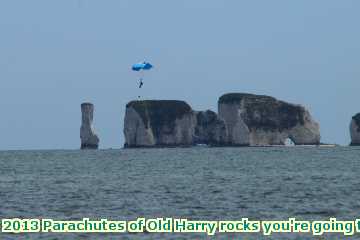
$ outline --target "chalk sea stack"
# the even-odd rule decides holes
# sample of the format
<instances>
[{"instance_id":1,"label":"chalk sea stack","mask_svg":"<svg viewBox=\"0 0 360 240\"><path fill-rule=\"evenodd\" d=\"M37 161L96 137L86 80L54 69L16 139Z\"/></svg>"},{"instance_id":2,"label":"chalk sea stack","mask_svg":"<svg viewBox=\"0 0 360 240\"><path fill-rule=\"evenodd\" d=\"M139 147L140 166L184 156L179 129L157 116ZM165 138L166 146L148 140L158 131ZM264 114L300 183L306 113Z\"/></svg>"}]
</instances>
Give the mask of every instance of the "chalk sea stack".
<instances>
[{"instance_id":1,"label":"chalk sea stack","mask_svg":"<svg viewBox=\"0 0 360 240\"><path fill-rule=\"evenodd\" d=\"M224 122L217 118L217 114L211 111L201 112L193 111L191 107L184 101L170 100L145 100L143 101L131 101L126 106L126 111L124 123L125 147L172 147L191 146L197 144L202 144L217 145L227 137L223 135L225 126Z\"/></svg>"},{"instance_id":2,"label":"chalk sea stack","mask_svg":"<svg viewBox=\"0 0 360 240\"><path fill-rule=\"evenodd\" d=\"M190 106L186 103L182 101L170 100L149 100L145 101L133 101L127 104L124 125L125 143L125 147L140 147L163 146L184 146L191 145L193 140L195 119Z\"/></svg>"},{"instance_id":3,"label":"chalk sea stack","mask_svg":"<svg viewBox=\"0 0 360 240\"><path fill-rule=\"evenodd\" d=\"M95 133L93 127L93 121L94 105L90 103L82 103L81 106L82 117L82 121L80 130L81 148L82 149L98 149L99 142L99 138L98 137Z\"/></svg>"},{"instance_id":4,"label":"chalk sea stack","mask_svg":"<svg viewBox=\"0 0 360 240\"><path fill-rule=\"evenodd\" d=\"M320 144L320 133L318 123L314 121L309 112L303 106L288 103L281 101L269 96L249 94L245 93L229 93L220 97L218 103L219 117L225 121L228 132L228 144L236 146L258 146L285 145L285 140L290 139L297 145L316 145Z\"/></svg>"},{"instance_id":5,"label":"chalk sea stack","mask_svg":"<svg viewBox=\"0 0 360 240\"><path fill-rule=\"evenodd\" d=\"M351 144L349 145L354 146L360 146L360 113L359 113L352 117L352 119L350 125L350 126Z\"/></svg>"}]
</instances>

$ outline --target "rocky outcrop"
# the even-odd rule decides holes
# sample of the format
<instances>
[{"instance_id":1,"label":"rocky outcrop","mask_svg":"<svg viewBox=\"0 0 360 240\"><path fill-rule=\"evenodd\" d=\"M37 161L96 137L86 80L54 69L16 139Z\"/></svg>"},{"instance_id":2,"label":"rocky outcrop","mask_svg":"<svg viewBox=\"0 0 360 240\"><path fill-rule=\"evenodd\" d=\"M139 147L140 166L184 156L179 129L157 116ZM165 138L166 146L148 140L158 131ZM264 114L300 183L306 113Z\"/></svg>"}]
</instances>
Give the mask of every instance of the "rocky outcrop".
<instances>
[{"instance_id":1,"label":"rocky outcrop","mask_svg":"<svg viewBox=\"0 0 360 240\"><path fill-rule=\"evenodd\" d=\"M193 111L186 102L173 100L149 100L145 101L135 101L129 102L126 106L126 111L124 123L125 147L161 147L184 146L191 146L197 144L202 144L217 145L226 139L225 123L217 117L217 114L211 111L199 112Z\"/></svg>"},{"instance_id":2,"label":"rocky outcrop","mask_svg":"<svg viewBox=\"0 0 360 240\"><path fill-rule=\"evenodd\" d=\"M227 140L227 131L226 126L224 121L220 119L216 113L210 110L205 111L196 112L196 123L194 140L195 144L205 144L213 146L225 145Z\"/></svg>"},{"instance_id":3,"label":"rocky outcrop","mask_svg":"<svg viewBox=\"0 0 360 240\"><path fill-rule=\"evenodd\" d=\"M289 138L295 145L320 145L320 139L319 124L312 119L310 114L303 106L287 103L268 96L239 93L224 94L218 101L219 114L209 110L205 111L193 111L189 105L183 101L165 100L131 101L126 106L124 131L125 137L125 147L155 147L178 146L190 146L198 144L205 144L213 146L258 146L285 145Z\"/></svg>"},{"instance_id":4,"label":"rocky outcrop","mask_svg":"<svg viewBox=\"0 0 360 240\"><path fill-rule=\"evenodd\" d=\"M227 144L231 145L240 146L257 146L280 145L284 145L286 140L291 139L297 145L316 145L320 144L320 136L319 125L312 118L309 112L303 106L288 103L281 101L269 96L257 95L241 93L232 93L221 96L218 102L219 117L225 121L228 134Z\"/></svg>"},{"instance_id":5,"label":"rocky outcrop","mask_svg":"<svg viewBox=\"0 0 360 240\"><path fill-rule=\"evenodd\" d=\"M99 140L98 136L94 133L93 124L93 119L94 105L90 103L82 103L81 106L82 118L82 122L80 130L81 145L81 149L97 149L99 144Z\"/></svg>"},{"instance_id":6,"label":"rocky outcrop","mask_svg":"<svg viewBox=\"0 0 360 240\"><path fill-rule=\"evenodd\" d=\"M360 113L359 113L352 117L352 119L350 125L351 145L354 146L360 146Z\"/></svg>"},{"instance_id":7,"label":"rocky outcrop","mask_svg":"<svg viewBox=\"0 0 360 240\"><path fill-rule=\"evenodd\" d=\"M124 129L125 141L125 147L144 147L167 146L187 146L192 145L196 119L190 106L186 103L182 101L168 100L151 100L147 101L132 101L126 105L126 109Z\"/></svg>"}]
</instances>

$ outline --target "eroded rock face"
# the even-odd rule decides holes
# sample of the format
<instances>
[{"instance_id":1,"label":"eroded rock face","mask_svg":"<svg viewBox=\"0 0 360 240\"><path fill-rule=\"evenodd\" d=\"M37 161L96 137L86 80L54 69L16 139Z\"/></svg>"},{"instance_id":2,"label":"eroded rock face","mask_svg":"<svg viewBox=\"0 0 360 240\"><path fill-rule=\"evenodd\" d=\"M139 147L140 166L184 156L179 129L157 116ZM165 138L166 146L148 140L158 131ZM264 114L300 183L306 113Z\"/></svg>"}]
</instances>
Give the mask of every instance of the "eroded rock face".
<instances>
[{"instance_id":1,"label":"eroded rock face","mask_svg":"<svg viewBox=\"0 0 360 240\"><path fill-rule=\"evenodd\" d=\"M354 146L360 146L360 113L359 113L352 117L352 119L350 125L351 145Z\"/></svg>"},{"instance_id":2,"label":"eroded rock face","mask_svg":"<svg viewBox=\"0 0 360 240\"><path fill-rule=\"evenodd\" d=\"M257 146L280 145L284 145L286 140L289 138L297 145L316 145L320 144L320 133L318 123L313 120L309 112L303 106L287 103L268 96L239 93L232 93L221 96L218 102L219 117L225 121L226 126L228 133L228 137L227 141L229 145L242 146Z\"/></svg>"},{"instance_id":3,"label":"eroded rock face","mask_svg":"<svg viewBox=\"0 0 360 240\"><path fill-rule=\"evenodd\" d=\"M82 105L81 103L82 121L81 127L80 129L81 149L97 149L99 144L99 139L98 137L95 133L93 127L93 119L94 105L90 103L83 103Z\"/></svg>"},{"instance_id":4,"label":"eroded rock face","mask_svg":"<svg viewBox=\"0 0 360 240\"><path fill-rule=\"evenodd\" d=\"M215 146L256 146L285 145L289 138L297 145L320 145L320 135L318 123L313 120L309 112L302 106L284 102L268 96L235 93L223 95L218 101L219 114L209 110L205 111L193 111L189 105L183 101L165 100L133 101L127 104L126 108L124 132L125 136L125 147L146 147L179 146L190 146L198 144L205 144Z\"/></svg>"},{"instance_id":5,"label":"eroded rock face","mask_svg":"<svg viewBox=\"0 0 360 240\"><path fill-rule=\"evenodd\" d=\"M182 101L168 100L150 100L146 101L133 101L127 104L126 109L124 129L125 141L125 147L151 147L182 146L190 146L198 144L220 145L227 139L225 122L218 118L217 114L209 110L197 112L192 110L188 104Z\"/></svg>"},{"instance_id":6,"label":"eroded rock face","mask_svg":"<svg viewBox=\"0 0 360 240\"><path fill-rule=\"evenodd\" d=\"M205 111L196 112L196 116L195 139L195 144L205 144L213 146L223 145L226 144L227 138L227 131L225 123L222 119L220 119L216 113L210 110Z\"/></svg>"},{"instance_id":7,"label":"eroded rock face","mask_svg":"<svg viewBox=\"0 0 360 240\"><path fill-rule=\"evenodd\" d=\"M150 147L173 146L189 146L193 144L193 139L196 121L195 116L190 106L186 103L182 101L170 100L150 100L146 101L132 101L126 105L125 123L124 127L125 143L125 147Z\"/></svg>"}]
</instances>

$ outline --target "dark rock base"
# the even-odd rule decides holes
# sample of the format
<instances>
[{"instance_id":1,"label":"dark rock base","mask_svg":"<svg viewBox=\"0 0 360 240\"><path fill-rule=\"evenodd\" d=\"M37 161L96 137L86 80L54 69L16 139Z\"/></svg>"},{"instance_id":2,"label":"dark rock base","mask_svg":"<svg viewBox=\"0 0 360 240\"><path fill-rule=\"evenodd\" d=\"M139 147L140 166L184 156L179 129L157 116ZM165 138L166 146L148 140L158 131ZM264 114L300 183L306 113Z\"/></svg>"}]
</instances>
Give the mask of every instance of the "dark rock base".
<instances>
[{"instance_id":1,"label":"dark rock base","mask_svg":"<svg viewBox=\"0 0 360 240\"><path fill-rule=\"evenodd\" d=\"M149 145L132 145L124 144L124 148L189 148L195 146L193 145L185 145L173 144L165 145L163 144L147 146Z\"/></svg>"},{"instance_id":2,"label":"dark rock base","mask_svg":"<svg viewBox=\"0 0 360 240\"><path fill-rule=\"evenodd\" d=\"M82 150L89 149L98 149L98 145L86 144L82 144L81 147Z\"/></svg>"}]
</instances>

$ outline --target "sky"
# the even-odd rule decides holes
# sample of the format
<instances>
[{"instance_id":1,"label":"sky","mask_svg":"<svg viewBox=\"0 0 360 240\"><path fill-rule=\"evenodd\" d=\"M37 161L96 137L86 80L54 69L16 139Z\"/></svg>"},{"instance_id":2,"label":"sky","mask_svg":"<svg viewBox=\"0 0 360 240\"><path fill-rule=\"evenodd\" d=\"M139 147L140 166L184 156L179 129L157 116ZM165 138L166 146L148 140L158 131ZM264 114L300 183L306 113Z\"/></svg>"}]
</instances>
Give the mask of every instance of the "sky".
<instances>
[{"instance_id":1,"label":"sky","mask_svg":"<svg viewBox=\"0 0 360 240\"><path fill-rule=\"evenodd\" d=\"M65 1L45 0L22 1L16 0L1 0L0 8L0 150L15 149L78 149L80 145L79 133L81 121L80 103L88 101L95 105L94 126L100 138L100 148L120 148L124 145L123 124L126 103L140 95L145 99L170 99L185 100L196 110L217 110L217 100L222 94L230 92L244 92L270 95L279 99L306 106L321 126L322 142L346 145L350 142L349 125L352 116L360 110L359 100L360 82L360 0L304 0L300 1L280 0L195 0L136 0L69 0ZM144 60L150 61L156 68L146 73L143 88L139 92L137 75L130 69L132 64Z\"/></svg>"}]
</instances>

